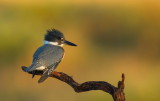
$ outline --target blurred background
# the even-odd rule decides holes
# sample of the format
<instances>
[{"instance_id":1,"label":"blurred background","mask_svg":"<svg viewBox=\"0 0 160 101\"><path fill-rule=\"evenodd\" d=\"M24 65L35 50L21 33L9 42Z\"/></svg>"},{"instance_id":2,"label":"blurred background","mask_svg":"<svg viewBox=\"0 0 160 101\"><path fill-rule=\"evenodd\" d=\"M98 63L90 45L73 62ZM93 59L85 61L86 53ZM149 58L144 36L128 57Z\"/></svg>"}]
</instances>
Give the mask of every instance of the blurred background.
<instances>
[{"instance_id":1,"label":"blurred background","mask_svg":"<svg viewBox=\"0 0 160 101\"><path fill-rule=\"evenodd\" d=\"M74 47L64 46L66 52L65 57L56 70L67 74L73 76L74 79L80 83L87 81L106 81L116 86L118 81L121 80L121 75L123 72L126 76L125 87L126 100L131 101L159 101L160 81L160 6L160 0L56 0L1 0L0 3L0 76L1 80L0 85L0 101L65 101L112 101L112 97L104 92L100 91L92 91L81 93L75 93L70 86L56 79L50 78L41 84L36 83L40 76L36 76L33 80L29 74L25 73L21 70L21 66L29 66L32 61L32 56L36 49L43 44L43 39L47 29L55 28L58 29L64 33L66 38L72 42L76 43L79 47Z\"/></svg>"}]
</instances>

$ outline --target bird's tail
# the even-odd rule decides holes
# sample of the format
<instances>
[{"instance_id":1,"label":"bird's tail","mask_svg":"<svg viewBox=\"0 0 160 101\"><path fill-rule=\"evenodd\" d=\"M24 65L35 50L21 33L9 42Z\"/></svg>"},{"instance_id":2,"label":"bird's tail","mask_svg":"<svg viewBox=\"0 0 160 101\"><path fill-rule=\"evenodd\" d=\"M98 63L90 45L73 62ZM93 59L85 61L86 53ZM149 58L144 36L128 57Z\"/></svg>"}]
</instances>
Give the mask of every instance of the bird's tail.
<instances>
[{"instance_id":1,"label":"bird's tail","mask_svg":"<svg viewBox=\"0 0 160 101\"><path fill-rule=\"evenodd\" d=\"M54 69L55 64L52 65L50 65L46 70L45 69L43 75L41 77L38 81L38 83L41 83L47 79L54 70L55 68ZM56 65L57 65L57 64L56 63Z\"/></svg>"},{"instance_id":2,"label":"bird's tail","mask_svg":"<svg viewBox=\"0 0 160 101\"><path fill-rule=\"evenodd\" d=\"M38 81L38 83L43 83L41 82L45 81L49 76L47 72L43 74Z\"/></svg>"}]
</instances>

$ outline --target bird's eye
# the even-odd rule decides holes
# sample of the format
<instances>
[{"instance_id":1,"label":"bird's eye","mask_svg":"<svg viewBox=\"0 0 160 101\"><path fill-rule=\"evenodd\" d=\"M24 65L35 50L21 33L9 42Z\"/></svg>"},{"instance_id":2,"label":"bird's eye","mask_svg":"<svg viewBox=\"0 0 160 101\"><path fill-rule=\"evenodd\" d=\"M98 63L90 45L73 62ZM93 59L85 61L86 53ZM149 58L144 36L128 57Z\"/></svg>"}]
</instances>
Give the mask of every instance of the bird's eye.
<instances>
[{"instance_id":1,"label":"bird's eye","mask_svg":"<svg viewBox=\"0 0 160 101\"><path fill-rule=\"evenodd\" d=\"M64 38L61 38L62 41L64 41Z\"/></svg>"}]
</instances>

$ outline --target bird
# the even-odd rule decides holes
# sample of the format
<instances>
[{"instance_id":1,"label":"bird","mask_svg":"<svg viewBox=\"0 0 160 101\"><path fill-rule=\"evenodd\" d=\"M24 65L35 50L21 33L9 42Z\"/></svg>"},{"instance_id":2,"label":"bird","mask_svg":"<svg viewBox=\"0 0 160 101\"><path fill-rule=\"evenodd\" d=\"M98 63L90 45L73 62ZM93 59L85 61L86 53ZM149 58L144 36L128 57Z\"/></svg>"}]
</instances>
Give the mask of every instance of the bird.
<instances>
[{"instance_id":1,"label":"bird","mask_svg":"<svg viewBox=\"0 0 160 101\"><path fill-rule=\"evenodd\" d=\"M59 63L60 63L64 56L64 51L63 47L65 44L68 45L73 46L77 46L77 45L71 42L66 40L63 33L56 29L49 29L51 30L47 30L47 32L44 37L44 44L38 48L35 52L33 56L32 64L24 70L27 72L32 72L32 79L34 76L36 71L43 71L43 73L39 80L38 79L38 83L41 83L46 80L49 76L57 67Z\"/></svg>"}]
</instances>

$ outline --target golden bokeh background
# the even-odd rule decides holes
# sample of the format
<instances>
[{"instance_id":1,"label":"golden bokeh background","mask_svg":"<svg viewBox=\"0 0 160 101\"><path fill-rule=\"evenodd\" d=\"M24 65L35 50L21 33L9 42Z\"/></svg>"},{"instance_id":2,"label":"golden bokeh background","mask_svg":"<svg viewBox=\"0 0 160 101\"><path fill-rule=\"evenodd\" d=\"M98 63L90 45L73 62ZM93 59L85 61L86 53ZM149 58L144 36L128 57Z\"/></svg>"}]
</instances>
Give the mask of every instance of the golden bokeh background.
<instances>
[{"instance_id":1,"label":"golden bokeh background","mask_svg":"<svg viewBox=\"0 0 160 101\"><path fill-rule=\"evenodd\" d=\"M87 81L107 81L117 87L117 83L121 78L121 74L125 73L126 77L125 86L126 84L125 91L127 101L159 101L160 81L160 6L160 0L56 0L1 0L0 3L0 75L1 79L0 84L0 101L68 101L112 101L112 96L101 91L93 91L81 93L75 93L71 87L64 83L55 79L50 78L41 84L36 83L39 78L37 75L33 80L29 74L22 72L21 66L29 66L32 61L32 55L38 47L42 45L44 35L47 29L54 28L58 29L64 33L67 39L77 44L78 47L65 46L65 57L56 70L56 71L60 71L72 76L77 81L81 83Z\"/></svg>"}]
</instances>

